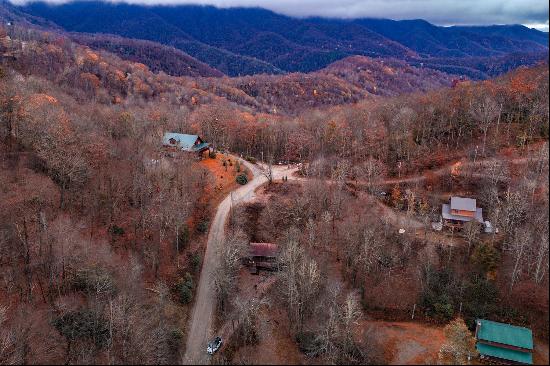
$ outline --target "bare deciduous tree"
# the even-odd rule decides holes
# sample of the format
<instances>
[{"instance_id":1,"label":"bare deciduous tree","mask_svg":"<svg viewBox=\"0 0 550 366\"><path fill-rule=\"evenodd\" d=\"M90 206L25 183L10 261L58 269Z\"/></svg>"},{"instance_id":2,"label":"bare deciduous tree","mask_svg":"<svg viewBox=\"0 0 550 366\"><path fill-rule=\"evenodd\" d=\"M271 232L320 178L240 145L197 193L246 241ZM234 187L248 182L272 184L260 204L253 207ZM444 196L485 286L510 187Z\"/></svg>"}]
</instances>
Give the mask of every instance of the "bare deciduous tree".
<instances>
[{"instance_id":1,"label":"bare deciduous tree","mask_svg":"<svg viewBox=\"0 0 550 366\"><path fill-rule=\"evenodd\" d=\"M479 124L479 127L483 133L482 156L485 156L486 139L488 130L490 127L493 121L499 114L500 108L493 98L488 95L475 98L471 106L470 113L476 120Z\"/></svg>"},{"instance_id":2,"label":"bare deciduous tree","mask_svg":"<svg viewBox=\"0 0 550 366\"><path fill-rule=\"evenodd\" d=\"M480 225L477 221L473 220L470 221L465 223L463 226L462 234L467 241L468 243L467 256L469 256L471 248L472 243L476 241L479 236L481 229Z\"/></svg>"},{"instance_id":3,"label":"bare deciduous tree","mask_svg":"<svg viewBox=\"0 0 550 366\"><path fill-rule=\"evenodd\" d=\"M226 239L220 249L220 253L218 253L220 260L220 264L212 274L212 285L216 294L217 300L217 306L220 311L224 311L230 294L232 293L236 285L237 273L240 266L240 261L245 252L248 241L245 233L241 230L236 231L228 234Z\"/></svg>"},{"instance_id":4,"label":"bare deciduous tree","mask_svg":"<svg viewBox=\"0 0 550 366\"><path fill-rule=\"evenodd\" d=\"M260 167L261 173L267 180L269 185L270 184L272 183L274 178L273 173L273 158L269 157L267 162L262 162L261 166Z\"/></svg>"},{"instance_id":5,"label":"bare deciduous tree","mask_svg":"<svg viewBox=\"0 0 550 366\"><path fill-rule=\"evenodd\" d=\"M281 255L281 262L283 269L280 273L280 278L283 284L282 289L289 313L294 325L298 330L302 329L303 323L306 317L312 310L321 285L321 275L316 261L308 257L300 246L298 239L298 234L296 229L289 229Z\"/></svg>"},{"instance_id":6,"label":"bare deciduous tree","mask_svg":"<svg viewBox=\"0 0 550 366\"><path fill-rule=\"evenodd\" d=\"M528 247L531 243L531 233L527 230L524 227L515 231L513 238L509 242L506 249L510 252L513 258L514 262L511 274L510 287L511 291L517 281L522 270L522 262L528 249Z\"/></svg>"}]
</instances>

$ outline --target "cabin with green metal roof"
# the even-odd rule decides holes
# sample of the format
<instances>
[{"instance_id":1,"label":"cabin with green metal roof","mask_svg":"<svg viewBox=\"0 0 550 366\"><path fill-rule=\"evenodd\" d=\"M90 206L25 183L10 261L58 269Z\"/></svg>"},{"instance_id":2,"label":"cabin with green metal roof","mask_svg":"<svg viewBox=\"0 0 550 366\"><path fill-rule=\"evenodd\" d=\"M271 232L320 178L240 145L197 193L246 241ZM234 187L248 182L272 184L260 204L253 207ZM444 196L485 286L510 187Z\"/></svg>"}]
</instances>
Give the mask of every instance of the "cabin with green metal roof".
<instances>
[{"instance_id":1,"label":"cabin with green metal roof","mask_svg":"<svg viewBox=\"0 0 550 366\"><path fill-rule=\"evenodd\" d=\"M198 153L199 155L210 148L210 143L203 142L203 141L198 135L194 135L178 133L166 132L163 137L163 145L169 147L181 150L182 151Z\"/></svg>"},{"instance_id":2,"label":"cabin with green metal roof","mask_svg":"<svg viewBox=\"0 0 550 366\"><path fill-rule=\"evenodd\" d=\"M476 320L476 347L482 359L497 361L500 363L517 364L533 364L533 338L532 331L527 328L481 319Z\"/></svg>"}]
</instances>

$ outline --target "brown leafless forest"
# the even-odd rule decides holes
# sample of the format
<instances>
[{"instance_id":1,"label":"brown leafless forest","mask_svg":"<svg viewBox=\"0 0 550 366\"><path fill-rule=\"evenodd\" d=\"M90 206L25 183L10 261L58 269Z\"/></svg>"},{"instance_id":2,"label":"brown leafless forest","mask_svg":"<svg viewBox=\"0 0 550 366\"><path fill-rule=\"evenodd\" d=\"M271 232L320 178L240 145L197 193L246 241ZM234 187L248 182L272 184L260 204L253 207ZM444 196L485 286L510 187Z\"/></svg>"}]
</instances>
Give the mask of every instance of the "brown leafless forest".
<instances>
[{"instance_id":1,"label":"brown leafless forest","mask_svg":"<svg viewBox=\"0 0 550 366\"><path fill-rule=\"evenodd\" d=\"M442 327L459 315L472 330L474 319L482 317L531 327L538 343L548 345L548 234L548 63L520 68L497 78L479 82L463 81L452 86L448 74L417 69L400 63L382 65L367 58L351 59L310 74L237 77L173 77L103 51L94 51L59 34L12 26L0 31L0 364L36 363L166 364L183 362L189 319L196 294L209 227L218 204L244 167L219 156L215 167L182 153L170 158L160 146L164 131L196 132L218 150L273 164L300 164L297 172L287 180L275 179L257 190L257 200L232 207L216 279L216 326L232 328L231 336L212 362L261 363L267 355L278 362L364 364L392 361L390 352L380 341L379 322L413 322L442 334ZM460 231L434 231L429 228L451 195L475 197L485 216L500 232L486 235L473 225ZM240 262L250 241L276 243L280 250L280 271L260 276L249 275ZM359 67L375 69L377 77L368 76Z\"/></svg>"}]
</instances>

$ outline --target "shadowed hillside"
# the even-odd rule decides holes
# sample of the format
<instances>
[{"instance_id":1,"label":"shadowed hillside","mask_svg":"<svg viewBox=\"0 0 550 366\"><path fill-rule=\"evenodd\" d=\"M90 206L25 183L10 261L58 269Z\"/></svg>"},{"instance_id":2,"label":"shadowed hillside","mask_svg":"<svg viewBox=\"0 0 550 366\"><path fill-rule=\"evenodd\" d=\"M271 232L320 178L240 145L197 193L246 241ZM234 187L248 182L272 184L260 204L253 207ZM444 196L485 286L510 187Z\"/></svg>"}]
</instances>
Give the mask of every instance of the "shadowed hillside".
<instances>
[{"instance_id":1,"label":"shadowed hillside","mask_svg":"<svg viewBox=\"0 0 550 366\"><path fill-rule=\"evenodd\" d=\"M74 33L70 37L77 42L88 46L94 49L99 49L108 51L130 61L142 63L146 65L154 72L163 71L171 75L178 76L211 76L218 77L223 75L223 73L197 60L177 49L154 42L135 39L131 39L107 35L93 35Z\"/></svg>"},{"instance_id":2,"label":"shadowed hillside","mask_svg":"<svg viewBox=\"0 0 550 366\"><path fill-rule=\"evenodd\" d=\"M297 19L281 15L260 8L238 8L222 9L206 6L144 6L95 2L91 1L52 6L41 3L32 3L18 9L24 12L50 20L68 31L94 33L99 32L116 34L124 37L146 39L175 47L230 76L264 73L307 72L318 70L337 60L354 55L403 59L409 62L422 62L428 67L454 73L462 73L473 78L484 78L495 75L485 71L494 68L491 63L493 57L505 57L512 60L506 63L500 63L499 72L505 72L518 64L531 64L546 57L548 50L548 35L522 26L460 27L439 27L422 20L395 21L382 19L341 20L314 18ZM535 55L526 60L518 56L517 52Z\"/></svg>"}]
</instances>

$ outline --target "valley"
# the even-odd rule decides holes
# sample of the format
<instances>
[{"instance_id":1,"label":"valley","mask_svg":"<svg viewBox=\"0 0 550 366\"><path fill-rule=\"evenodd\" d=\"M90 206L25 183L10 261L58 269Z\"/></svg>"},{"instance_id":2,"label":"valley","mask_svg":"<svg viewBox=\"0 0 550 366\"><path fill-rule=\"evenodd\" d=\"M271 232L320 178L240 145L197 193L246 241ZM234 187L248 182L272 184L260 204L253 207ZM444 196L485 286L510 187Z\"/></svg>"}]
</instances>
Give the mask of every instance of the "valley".
<instances>
[{"instance_id":1,"label":"valley","mask_svg":"<svg viewBox=\"0 0 550 366\"><path fill-rule=\"evenodd\" d=\"M534 364L548 364L549 325L548 173L549 167L548 34L519 25L437 26L423 20L296 18L260 8L145 5L88 1L56 5L37 2L16 5L0 0L0 364L481 364L519 360ZM511 335L505 343L487 329L493 326Z\"/></svg>"}]
</instances>

